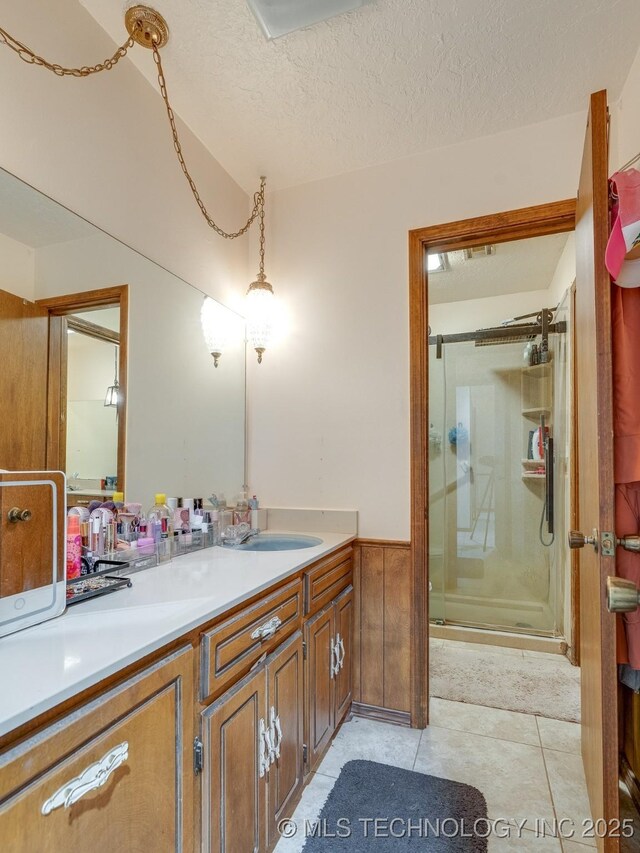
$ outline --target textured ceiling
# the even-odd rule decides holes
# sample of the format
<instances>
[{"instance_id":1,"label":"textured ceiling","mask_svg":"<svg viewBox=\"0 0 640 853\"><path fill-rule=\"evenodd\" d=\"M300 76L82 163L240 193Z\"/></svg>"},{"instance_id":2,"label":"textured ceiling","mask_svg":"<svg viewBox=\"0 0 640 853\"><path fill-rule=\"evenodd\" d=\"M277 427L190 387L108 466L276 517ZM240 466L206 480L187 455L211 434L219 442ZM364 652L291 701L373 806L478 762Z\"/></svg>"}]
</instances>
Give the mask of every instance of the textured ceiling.
<instances>
[{"instance_id":1,"label":"textured ceiling","mask_svg":"<svg viewBox=\"0 0 640 853\"><path fill-rule=\"evenodd\" d=\"M258 175L268 174L270 189L306 182L460 141L586 109L588 93L606 87L616 100L635 54L640 36L640 2L636 0L375 0L359 9L270 42L265 39L245 0L153 0L170 25L172 38L162 54L171 98L178 113L231 175L247 189L254 189ZM122 0L79 0L119 44L125 35ZM155 84L153 61L150 52L138 48L129 55Z\"/></svg>"},{"instance_id":2,"label":"textured ceiling","mask_svg":"<svg viewBox=\"0 0 640 853\"><path fill-rule=\"evenodd\" d=\"M463 251L453 251L447 254L450 269L429 274L429 300L431 304L445 303L531 291L546 290L550 284L568 238L567 233L497 244L494 255L476 256L469 260L465 260Z\"/></svg>"}]
</instances>

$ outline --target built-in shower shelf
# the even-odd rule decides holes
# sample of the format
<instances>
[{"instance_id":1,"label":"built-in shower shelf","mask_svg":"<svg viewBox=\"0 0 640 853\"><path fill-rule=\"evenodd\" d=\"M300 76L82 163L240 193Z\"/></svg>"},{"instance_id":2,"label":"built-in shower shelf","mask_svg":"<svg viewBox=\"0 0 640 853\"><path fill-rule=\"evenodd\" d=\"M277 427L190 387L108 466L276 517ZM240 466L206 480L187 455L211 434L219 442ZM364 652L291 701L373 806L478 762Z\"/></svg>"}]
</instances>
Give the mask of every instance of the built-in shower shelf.
<instances>
[{"instance_id":1,"label":"built-in shower shelf","mask_svg":"<svg viewBox=\"0 0 640 853\"><path fill-rule=\"evenodd\" d=\"M540 468L544 468L545 466L544 460L539 460L524 458L521 460L523 467L531 469Z\"/></svg>"},{"instance_id":2,"label":"built-in shower shelf","mask_svg":"<svg viewBox=\"0 0 640 853\"><path fill-rule=\"evenodd\" d=\"M522 480L540 480L544 481L546 478L546 473L536 473L528 471L522 471Z\"/></svg>"},{"instance_id":3,"label":"built-in shower shelf","mask_svg":"<svg viewBox=\"0 0 640 853\"><path fill-rule=\"evenodd\" d=\"M543 377L551 375L551 364L548 362L540 364L534 365L527 365L522 368L522 372L526 374L531 375L538 377Z\"/></svg>"},{"instance_id":4,"label":"built-in shower shelf","mask_svg":"<svg viewBox=\"0 0 640 853\"><path fill-rule=\"evenodd\" d=\"M526 408L522 409L522 414L523 416L533 420L538 420L542 414L543 415L548 418L551 413L551 409L548 407L535 407L531 408Z\"/></svg>"}]
</instances>

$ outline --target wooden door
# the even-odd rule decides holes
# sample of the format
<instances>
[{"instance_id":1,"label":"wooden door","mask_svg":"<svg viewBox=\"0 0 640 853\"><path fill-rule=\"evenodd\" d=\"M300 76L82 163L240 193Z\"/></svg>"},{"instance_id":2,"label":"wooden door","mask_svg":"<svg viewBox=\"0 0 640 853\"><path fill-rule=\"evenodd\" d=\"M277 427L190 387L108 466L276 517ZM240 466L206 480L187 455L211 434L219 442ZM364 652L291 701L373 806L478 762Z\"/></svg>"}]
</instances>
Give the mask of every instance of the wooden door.
<instances>
[{"instance_id":1,"label":"wooden door","mask_svg":"<svg viewBox=\"0 0 640 853\"><path fill-rule=\"evenodd\" d=\"M353 587L349 586L336 600L335 607L335 641L338 646L338 653L339 669L335 677L336 685L336 709L335 720L337 726L352 703L352 644L353 632L354 598Z\"/></svg>"},{"instance_id":2,"label":"wooden door","mask_svg":"<svg viewBox=\"0 0 640 853\"><path fill-rule=\"evenodd\" d=\"M256 853L265 849L266 839L266 770L262 764L265 747L263 734L266 724L266 670L262 667L254 673L247 676L203 713L203 737L205 764L202 811L205 842L203 849L209 853Z\"/></svg>"},{"instance_id":3,"label":"wooden door","mask_svg":"<svg viewBox=\"0 0 640 853\"><path fill-rule=\"evenodd\" d=\"M135 677L60 722L41 732L0 756L0 834L2 850L17 853L113 853L117 851L132 853L193 853L193 711L192 650L188 648ZM78 799L65 800L73 789Z\"/></svg>"},{"instance_id":4,"label":"wooden door","mask_svg":"<svg viewBox=\"0 0 640 853\"><path fill-rule=\"evenodd\" d=\"M334 641L335 629L334 606L330 605L307 622L305 626L305 639L307 651L305 676L306 694L305 723L305 740L308 750L308 767L313 768L330 740L335 728L335 714Z\"/></svg>"},{"instance_id":5,"label":"wooden door","mask_svg":"<svg viewBox=\"0 0 640 853\"><path fill-rule=\"evenodd\" d=\"M608 160L606 91L592 95L585 141L576 212L576 354L578 459L577 472L579 481L578 526L581 533L590 536L598 530L596 548L588 545L579 551L582 751L593 819L614 820L618 814L617 690L614 616L606 610L606 577L615 574L615 556L604 554L600 539L603 534L614 529L614 502L611 353L611 286L604 259L608 233ZM617 839L609 838L600 842L600 848L608 853L619 849Z\"/></svg>"},{"instance_id":6,"label":"wooden door","mask_svg":"<svg viewBox=\"0 0 640 853\"><path fill-rule=\"evenodd\" d=\"M47 468L47 420L49 337L48 311L22 298L0 290L0 387L0 399L3 427L0 431L0 468L16 471L41 470Z\"/></svg>"},{"instance_id":7,"label":"wooden door","mask_svg":"<svg viewBox=\"0 0 640 853\"><path fill-rule=\"evenodd\" d=\"M303 679L304 675L302 634L298 632L267 661L269 724L275 755L268 772L268 846L275 844L279 837L277 826L279 821L290 814L303 784L304 767L303 762Z\"/></svg>"}]
</instances>

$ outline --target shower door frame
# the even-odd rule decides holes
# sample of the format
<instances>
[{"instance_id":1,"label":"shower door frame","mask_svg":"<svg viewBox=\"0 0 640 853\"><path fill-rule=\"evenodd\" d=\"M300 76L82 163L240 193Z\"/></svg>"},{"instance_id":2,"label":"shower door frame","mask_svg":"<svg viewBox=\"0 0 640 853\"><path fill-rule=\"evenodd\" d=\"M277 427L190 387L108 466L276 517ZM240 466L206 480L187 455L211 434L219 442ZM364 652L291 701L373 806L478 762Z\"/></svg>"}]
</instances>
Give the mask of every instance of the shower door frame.
<instances>
[{"instance_id":1,"label":"shower door frame","mask_svg":"<svg viewBox=\"0 0 640 853\"><path fill-rule=\"evenodd\" d=\"M428 498L429 468L428 444L429 428L428 338L429 334L428 283L426 256L428 251L449 251L492 243L501 243L567 232L575 230L576 199L565 200L412 230L409 234L409 288L410 358L411 512L412 585L414 601L412 620L412 727L424 728L428 723L429 685L428 670L429 609L428 522L429 502ZM576 604L579 591L572 588L572 618L576 626ZM572 465L572 479L576 471ZM574 640L574 649L579 644Z\"/></svg>"}]
</instances>

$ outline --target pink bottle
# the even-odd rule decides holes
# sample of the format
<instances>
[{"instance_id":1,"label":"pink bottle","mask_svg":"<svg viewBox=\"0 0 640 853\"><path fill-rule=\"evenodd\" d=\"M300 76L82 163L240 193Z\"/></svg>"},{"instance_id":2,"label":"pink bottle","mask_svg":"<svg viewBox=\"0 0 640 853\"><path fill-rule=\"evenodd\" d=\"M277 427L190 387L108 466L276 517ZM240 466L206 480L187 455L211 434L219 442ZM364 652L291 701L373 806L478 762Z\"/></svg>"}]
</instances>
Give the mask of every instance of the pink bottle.
<instances>
[{"instance_id":1,"label":"pink bottle","mask_svg":"<svg viewBox=\"0 0 640 853\"><path fill-rule=\"evenodd\" d=\"M82 539L80 527L80 517L75 514L69 516L67 520L66 551L66 573L67 579L79 578L81 575L82 563L81 559L82 553Z\"/></svg>"}]
</instances>

